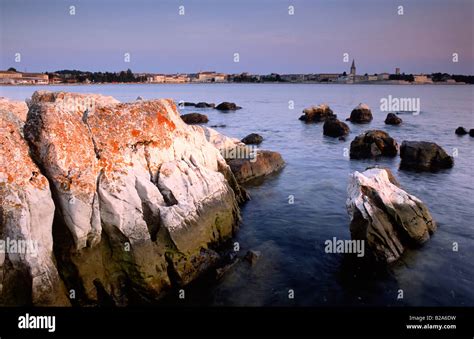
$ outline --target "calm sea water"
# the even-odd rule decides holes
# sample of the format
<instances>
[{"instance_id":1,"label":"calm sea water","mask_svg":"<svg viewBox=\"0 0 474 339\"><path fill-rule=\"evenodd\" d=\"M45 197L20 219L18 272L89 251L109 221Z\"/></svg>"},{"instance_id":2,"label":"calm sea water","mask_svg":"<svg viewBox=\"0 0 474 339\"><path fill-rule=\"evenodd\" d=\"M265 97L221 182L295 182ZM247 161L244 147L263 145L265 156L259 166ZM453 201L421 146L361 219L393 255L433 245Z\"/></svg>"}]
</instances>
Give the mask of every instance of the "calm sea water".
<instances>
[{"instance_id":1,"label":"calm sea water","mask_svg":"<svg viewBox=\"0 0 474 339\"><path fill-rule=\"evenodd\" d=\"M16 99L26 99L37 89L61 90L111 95L122 101L130 101L141 95L144 99L159 98L172 98L177 101L235 102L244 108L235 112L223 113L210 109L185 108L182 112L200 112L209 115L209 125L227 125L216 129L229 136L241 138L252 132L260 133L265 139L260 148L281 152L287 164L283 171L267 179L261 185L248 187L253 199L243 207L243 221L236 239L240 243L242 254L249 249L262 251L262 256L254 267L242 264L237 266L217 282L201 282L190 288L186 295L188 303L200 305L351 305L474 306L474 183L473 176L474 154L474 137L457 137L453 131L459 126L474 128L474 86L407 86L284 84L190 84L186 85L118 85L27 87L0 87L0 95ZM345 207L348 174L375 164L387 166L394 172L404 189L424 201L440 226L430 241L420 249L408 251L398 263L387 268L369 267L341 254L325 254L324 242L331 238L350 239L349 220ZM398 171L399 158L376 160L349 160L344 154L354 136L368 129L384 129L400 143L404 140L422 140L436 142L448 152L456 155L454 168L437 173L418 173ZM351 133L346 142L323 136L321 124L304 125L298 119L304 107L326 102L342 120L348 117L352 108L362 101L372 108L374 119L369 125L350 125ZM380 112L380 99L389 97L420 98L422 112L418 115L402 114L404 122L401 126L388 126L383 123L387 112ZM289 289L294 290L294 299L287 298ZM403 290L403 299L397 299L399 289ZM294 195L294 204L289 204L289 195ZM294 109L289 109L289 100L294 101ZM458 244L458 251L453 251L453 242Z\"/></svg>"}]
</instances>

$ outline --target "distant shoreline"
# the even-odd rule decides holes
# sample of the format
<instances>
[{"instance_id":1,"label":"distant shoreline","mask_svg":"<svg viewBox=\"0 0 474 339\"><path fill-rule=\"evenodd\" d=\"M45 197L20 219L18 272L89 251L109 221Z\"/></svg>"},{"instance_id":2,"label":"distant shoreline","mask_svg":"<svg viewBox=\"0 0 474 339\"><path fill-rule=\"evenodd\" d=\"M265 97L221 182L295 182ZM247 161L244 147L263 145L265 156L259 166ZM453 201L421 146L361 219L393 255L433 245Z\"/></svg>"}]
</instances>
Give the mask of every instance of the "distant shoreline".
<instances>
[{"instance_id":1,"label":"distant shoreline","mask_svg":"<svg viewBox=\"0 0 474 339\"><path fill-rule=\"evenodd\" d=\"M279 84L283 85L302 84L308 84L315 85L313 84L326 85L365 85L374 86L379 85L402 86L464 86L464 85L468 86L473 85L468 83L446 83L442 82L426 83L375 83L369 82L347 83L323 82L311 82L306 82L198 82L176 83L153 83L141 82L119 83L71 83L49 84L0 84L0 87L27 87L42 86L46 87L63 86L92 86L115 85L225 85L229 84L246 85L250 85Z\"/></svg>"}]
</instances>

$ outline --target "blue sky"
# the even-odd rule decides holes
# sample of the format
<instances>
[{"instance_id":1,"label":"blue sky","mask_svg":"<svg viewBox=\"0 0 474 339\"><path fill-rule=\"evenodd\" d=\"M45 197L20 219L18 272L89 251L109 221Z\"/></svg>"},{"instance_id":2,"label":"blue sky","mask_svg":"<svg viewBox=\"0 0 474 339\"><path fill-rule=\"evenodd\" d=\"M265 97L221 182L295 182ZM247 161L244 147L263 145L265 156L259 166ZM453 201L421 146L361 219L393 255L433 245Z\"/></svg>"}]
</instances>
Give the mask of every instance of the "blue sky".
<instances>
[{"instance_id":1,"label":"blue sky","mask_svg":"<svg viewBox=\"0 0 474 339\"><path fill-rule=\"evenodd\" d=\"M237 0L160 0L127 0L0 0L0 45L1 49L0 70L13 66L22 71L50 71L62 69L101 70L116 71L130 68L135 72L152 72L169 73L211 70L233 73L247 71L253 73L308 73L349 71L350 63L343 63L343 53L349 53L350 59L355 58L358 73L393 72L396 66L406 73L441 71L451 73L474 74L473 20L474 0L398 0ZM452 63L452 53L459 53L459 62ZM397 15L398 5L404 5L404 15ZM294 15L287 15L290 4L296 9ZM15 63L15 53L21 53L21 63ZM130 53L130 63L124 62L124 53ZM240 62L234 63L234 53L239 53ZM181 4L185 10L185 16L178 15ZM70 16L70 6L75 6L76 14Z\"/></svg>"}]
</instances>

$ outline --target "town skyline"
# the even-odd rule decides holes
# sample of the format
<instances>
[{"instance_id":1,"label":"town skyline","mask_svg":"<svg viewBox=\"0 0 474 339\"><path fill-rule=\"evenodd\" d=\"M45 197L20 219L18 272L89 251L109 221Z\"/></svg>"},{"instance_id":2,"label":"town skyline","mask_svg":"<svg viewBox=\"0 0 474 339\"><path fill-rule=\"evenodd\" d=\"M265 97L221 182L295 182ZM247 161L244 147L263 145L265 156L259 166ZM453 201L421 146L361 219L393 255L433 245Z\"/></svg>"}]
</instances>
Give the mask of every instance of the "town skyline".
<instances>
[{"instance_id":1,"label":"town skyline","mask_svg":"<svg viewBox=\"0 0 474 339\"><path fill-rule=\"evenodd\" d=\"M368 0L357 2L343 0L335 2L325 1L317 3L312 1L274 2L229 1L224 5L208 0L197 3L190 1L170 1L152 2L143 0L132 3L118 1L113 3L78 0L71 4L53 0L47 0L39 4L30 0L20 2L2 0L0 4L1 20L1 47L0 69L15 67L18 71L39 72L72 69L95 71L118 71L129 68L139 73L192 73L211 70L232 74L247 72L254 74L306 74L327 72L334 73L348 68L343 58L356 59L364 73L392 72L394 67L399 67L406 73L446 72L452 74L473 74L474 59L472 29L473 17L472 2L468 0L456 0L456 7L440 0L409 2L403 3L402 15L398 3ZM14 24L26 21L31 24L25 25Z\"/></svg>"}]
</instances>

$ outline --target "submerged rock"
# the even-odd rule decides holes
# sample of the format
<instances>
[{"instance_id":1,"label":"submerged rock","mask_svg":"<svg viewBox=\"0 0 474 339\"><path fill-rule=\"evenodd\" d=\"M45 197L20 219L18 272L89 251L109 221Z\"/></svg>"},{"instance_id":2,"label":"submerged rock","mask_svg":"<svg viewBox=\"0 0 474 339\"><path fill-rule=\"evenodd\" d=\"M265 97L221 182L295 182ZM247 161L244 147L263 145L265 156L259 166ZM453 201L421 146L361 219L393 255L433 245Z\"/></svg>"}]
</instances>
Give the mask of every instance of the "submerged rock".
<instances>
[{"instance_id":1,"label":"submerged rock","mask_svg":"<svg viewBox=\"0 0 474 339\"><path fill-rule=\"evenodd\" d=\"M347 120L350 121L354 123L369 123L373 118L372 113L368 105L360 103L357 107L353 109L350 116Z\"/></svg>"},{"instance_id":2,"label":"submerged rock","mask_svg":"<svg viewBox=\"0 0 474 339\"><path fill-rule=\"evenodd\" d=\"M339 119L333 118L335 119L330 119L326 120L323 126L323 134L327 136L334 137L342 137L348 135L350 131L349 127L345 123L338 120Z\"/></svg>"},{"instance_id":3,"label":"submerged rock","mask_svg":"<svg viewBox=\"0 0 474 339\"><path fill-rule=\"evenodd\" d=\"M245 260L249 262L252 266L256 264L261 255L261 252L259 251L249 250L246 254L244 258Z\"/></svg>"},{"instance_id":4,"label":"submerged rock","mask_svg":"<svg viewBox=\"0 0 474 339\"><path fill-rule=\"evenodd\" d=\"M424 244L436 229L436 224L426 206L416 197L409 194L391 182L387 170L378 168L373 168L360 173L356 171L350 177L348 188L348 198L346 204L348 212L351 218L350 230L352 239L365 241L377 259L384 262L392 262L398 259L408 246Z\"/></svg>"},{"instance_id":5,"label":"submerged rock","mask_svg":"<svg viewBox=\"0 0 474 339\"><path fill-rule=\"evenodd\" d=\"M22 122L8 102L2 101L0 105L0 233L4 246L0 252L0 305L20 306L33 305L69 305L68 301L54 261L53 252L53 240L52 227L55 208L47 179L41 174L40 170L29 156L29 148L22 134Z\"/></svg>"},{"instance_id":6,"label":"submerged rock","mask_svg":"<svg viewBox=\"0 0 474 339\"><path fill-rule=\"evenodd\" d=\"M223 102L221 103L215 107L215 109L223 111L229 111L241 109L241 107L236 105L235 103L229 102Z\"/></svg>"},{"instance_id":7,"label":"submerged rock","mask_svg":"<svg viewBox=\"0 0 474 339\"><path fill-rule=\"evenodd\" d=\"M215 253L208 248L209 244L219 243L232 236L240 219L238 204L241 193L237 181L219 151L207 140L201 128L187 125L182 121L175 105L171 100L152 100L121 104L109 97L58 92L54 93L34 93L24 133L31 145L34 158L50 182L57 209L55 243L59 270L68 289L77 290L75 304L100 303L105 296L118 306L158 298L173 284L186 284L216 263ZM65 105L65 102L88 103L86 110L82 105Z\"/></svg>"},{"instance_id":8,"label":"submerged rock","mask_svg":"<svg viewBox=\"0 0 474 339\"><path fill-rule=\"evenodd\" d=\"M402 123L403 122L401 118L399 118L396 114L392 113L388 113L386 118L385 120L385 124L392 125L398 125Z\"/></svg>"},{"instance_id":9,"label":"submerged rock","mask_svg":"<svg viewBox=\"0 0 474 339\"><path fill-rule=\"evenodd\" d=\"M185 123L190 124L197 124L206 123L209 121L207 115L202 114L198 113L187 113L189 114L185 114L181 115L181 118Z\"/></svg>"},{"instance_id":10,"label":"submerged rock","mask_svg":"<svg viewBox=\"0 0 474 339\"><path fill-rule=\"evenodd\" d=\"M371 130L357 136L351 143L350 148L350 159L362 159L375 157L380 156L384 156L393 157L397 155L398 151L398 145L396 141L388 135L389 134L381 130Z\"/></svg>"},{"instance_id":11,"label":"submerged rock","mask_svg":"<svg viewBox=\"0 0 474 339\"><path fill-rule=\"evenodd\" d=\"M261 135L254 133L252 133L248 135L241 140L244 144L259 144L263 142L263 138Z\"/></svg>"},{"instance_id":12,"label":"submerged rock","mask_svg":"<svg viewBox=\"0 0 474 339\"><path fill-rule=\"evenodd\" d=\"M468 134L468 132L465 128L460 126L461 127L459 127L455 130L455 134L460 135L464 135Z\"/></svg>"},{"instance_id":13,"label":"submerged rock","mask_svg":"<svg viewBox=\"0 0 474 339\"><path fill-rule=\"evenodd\" d=\"M322 105L312 106L303 110L304 115L300 116L299 120L303 121L307 123L316 122L320 122L325 121L328 119L336 118L337 117L333 112L328 105L324 104L320 104Z\"/></svg>"},{"instance_id":14,"label":"submerged rock","mask_svg":"<svg viewBox=\"0 0 474 339\"><path fill-rule=\"evenodd\" d=\"M400 169L422 171L435 171L453 167L454 163L454 158L450 156L438 145L432 142L418 141L403 141L400 150L401 163L400 164Z\"/></svg>"},{"instance_id":15,"label":"submerged rock","mask_svg":"<svg viewBox=\"0 0 474 339\"><path fill-rule=\"evenodd\" d=\"M283 159L279 153L265 150L258 150L249 158L226 158L226 160L239 183L243 183L248 181L266 176L279 170L284 167L285 163Z\"/></svg>"}]
</instances>

